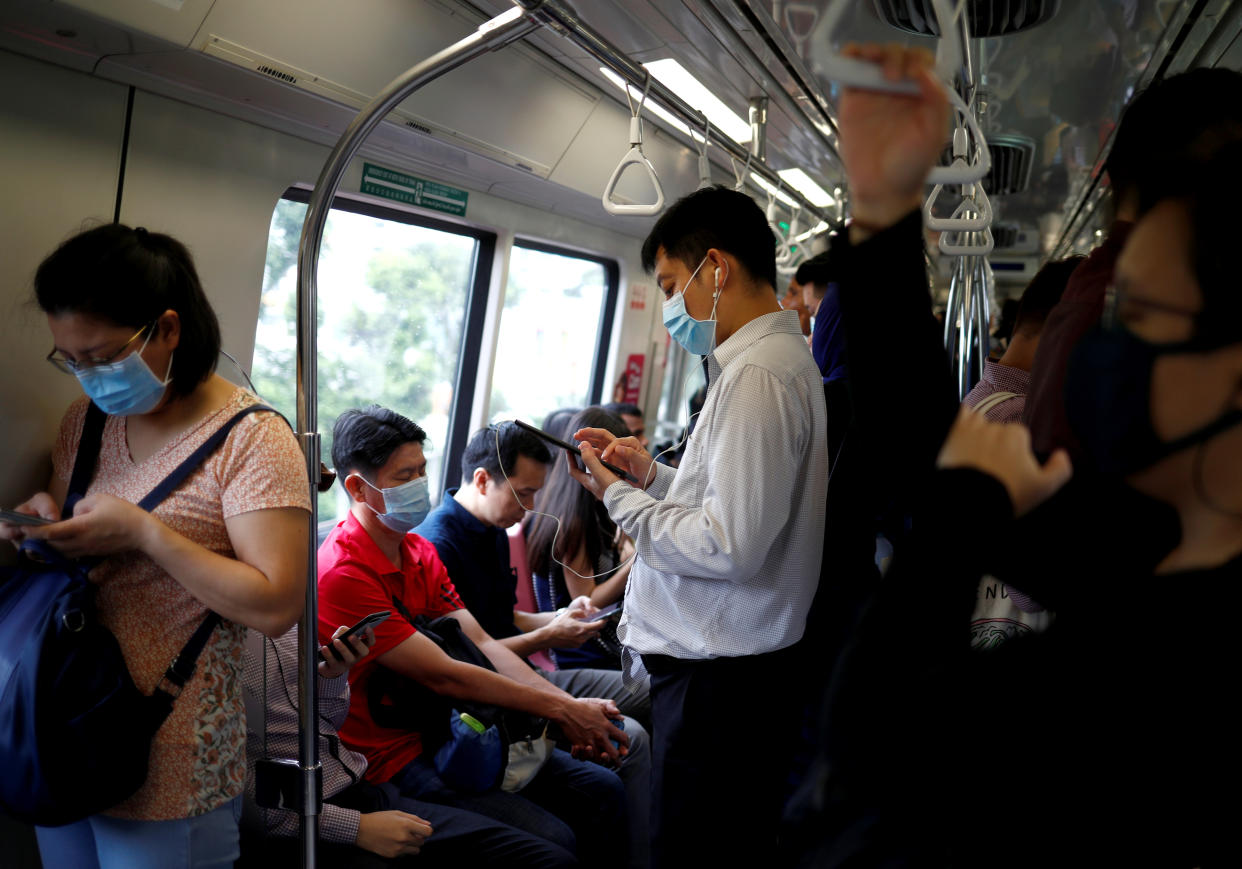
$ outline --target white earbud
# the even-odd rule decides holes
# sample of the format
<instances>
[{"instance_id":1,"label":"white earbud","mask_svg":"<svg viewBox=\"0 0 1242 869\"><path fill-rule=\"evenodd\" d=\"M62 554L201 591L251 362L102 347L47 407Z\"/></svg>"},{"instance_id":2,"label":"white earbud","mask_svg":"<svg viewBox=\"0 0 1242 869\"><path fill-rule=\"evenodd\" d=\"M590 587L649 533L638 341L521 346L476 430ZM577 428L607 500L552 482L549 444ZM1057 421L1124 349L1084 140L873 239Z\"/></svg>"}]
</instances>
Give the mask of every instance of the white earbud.
<instances>
[{"instance_id":1,"label":"white earbud","mask_svg":"<svg viewBox=\"0 0 1242 869\"><path fill-rule=\"evenodd\" d=\"M718 292L720 289L720 269L718 266L714 271L714 280L715 288Z\"/></svg>"}]
</instances>

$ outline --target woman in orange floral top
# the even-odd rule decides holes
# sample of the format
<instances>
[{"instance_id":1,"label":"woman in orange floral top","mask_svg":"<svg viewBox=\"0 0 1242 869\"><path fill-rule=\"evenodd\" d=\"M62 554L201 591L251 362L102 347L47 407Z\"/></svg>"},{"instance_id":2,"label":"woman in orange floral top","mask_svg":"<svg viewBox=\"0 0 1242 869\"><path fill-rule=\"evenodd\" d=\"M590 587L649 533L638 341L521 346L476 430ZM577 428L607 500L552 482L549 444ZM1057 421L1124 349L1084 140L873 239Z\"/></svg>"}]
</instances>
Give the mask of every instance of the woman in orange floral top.
<instances>
[{"instance_id":1,"label":"woman in orange floral top","mask_svg":"<svg viewBox=\"0 0 1242 869\"><path fill-rule=\"evenodd\" d=\"M304 459L287 424L275 414L260 412L243 417L220 447L176 490L149 514L135 504L235 413L258 399L213 373L221 341L219 327L185 247L169 236L108 224L71 238L41 264L35 279L35 296L48 321L55 347L48 361L78 378L88 395L72 403L62 422L53 457L54 471L50 486L17 509L58 521L90 399L108 414L95 475L72 517L38 528L0 524L2 539L44 538L70 556L107 556L91 575L97 584L100 619L117 637L136 685L148 694L210 609L222 617L172 712L152 741L148 780L138 792L106 812L67 826L36 830L46 866L153 868L231 866L239 851L237 826L245 775L245 731L241 671L246 627L277 637L298 619L303 602L309 490Z\"/></svg>"}]
</instances>

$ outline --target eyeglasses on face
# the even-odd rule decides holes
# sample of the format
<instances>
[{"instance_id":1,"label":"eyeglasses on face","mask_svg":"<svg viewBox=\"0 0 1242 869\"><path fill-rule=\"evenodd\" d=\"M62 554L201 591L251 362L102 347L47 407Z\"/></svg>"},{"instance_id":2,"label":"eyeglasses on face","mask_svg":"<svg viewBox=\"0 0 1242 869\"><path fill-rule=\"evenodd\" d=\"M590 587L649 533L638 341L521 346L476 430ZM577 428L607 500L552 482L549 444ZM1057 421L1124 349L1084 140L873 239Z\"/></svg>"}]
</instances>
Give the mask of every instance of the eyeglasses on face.
<instances>
[{"instance_id":1,"label":"eyeglasses on face","mask_svg":"<svg viewBox=\"0 0 1242 869\"><path fill-rule=\"evenodd\" d=\"M109 364L119 357L141 336L155 326L155 321L140 329L132 336L115 352L106 358L80 362L68 359L58 353L54 347L45 358L58 370L67 374L75 374L92 367Z\"/></svg>"}]
</instances>

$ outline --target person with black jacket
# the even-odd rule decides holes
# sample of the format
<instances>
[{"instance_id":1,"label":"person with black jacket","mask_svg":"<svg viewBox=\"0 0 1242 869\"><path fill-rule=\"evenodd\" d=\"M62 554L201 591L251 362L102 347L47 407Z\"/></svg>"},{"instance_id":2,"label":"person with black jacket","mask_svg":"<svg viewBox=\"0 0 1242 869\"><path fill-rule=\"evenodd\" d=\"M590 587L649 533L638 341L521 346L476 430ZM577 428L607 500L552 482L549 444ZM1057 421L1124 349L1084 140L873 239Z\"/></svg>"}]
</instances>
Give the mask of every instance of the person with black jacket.
<instances>
[{"instance_id":1,"label":"person with black jacket","mask_svg":"<svg viewBox=\"0 0 1242 869\"><path fill-rule=\"evenodd\" d=\"M851 53L882 64L889 78L913 78L921 88L915 97L845 89L840 105L841 143L854 209L841 292L856 426L879 439L872 448L906 478L893 491L908 497L912 526L843 656L827 698L820 757L785 843L799 865L1007 866L1094 865L1210 866L1237 862L1224 794L1238 771L1232 736L1238 722L1222 690L1235 670L1231 640L1212 615L1236 612L1242 555L1242 303L1226 255L1242 224L1242 144L1227 145L1210 163L1181 168L1145 205L1118 263L1113 326L1090 335L1076 352L1067 407L1097 472L1076 478L1063 451L1039 465L1024 427L994 424L958 407L927 299L918 213L924 180L940 153L947 109L925 53L864 46ZM1047 604L1058 616L1046 633L1014 638L988 654L970 650L968 625L980 576L986 572Z\"/></svg>"}]
</instances>

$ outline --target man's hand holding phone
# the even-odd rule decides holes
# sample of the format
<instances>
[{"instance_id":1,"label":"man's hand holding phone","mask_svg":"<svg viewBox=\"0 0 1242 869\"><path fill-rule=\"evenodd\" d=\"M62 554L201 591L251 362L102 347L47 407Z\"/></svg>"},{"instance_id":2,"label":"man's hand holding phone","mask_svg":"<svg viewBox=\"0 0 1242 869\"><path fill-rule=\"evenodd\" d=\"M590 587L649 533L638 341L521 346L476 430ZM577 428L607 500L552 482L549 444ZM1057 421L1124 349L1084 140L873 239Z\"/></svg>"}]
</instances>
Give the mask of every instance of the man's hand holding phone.
<instances>
[{"instance_id":1,"label":"man's hand holding phone","mask_svg":"<svg viewBox=\"0 0 1242 869\"><path fill-rule=\"evenodd\" d=\"M594 449L602 460L613 464L627 471L638 481L641 488L646 489L654 478L653 457L642 446L636 437L630 436L618 438L606 429L592 428L582 428L573 434L574 441L584 442Z\"/></svg>"},{"instance_id":2,"label":"man's hand holding phone","mask_svg":"<svg viewBox=\"0 0 1242 869\"><path fill-rule=\"evenodd\" d=\"M319 648L320 661L317 668L320 676L326 679L334 679L347 672L352 665L368 654L375 641L373 626L377 622L368 617L353 627L341 626L334 632L332 641Z\"/></svg>"}]
</instances>

